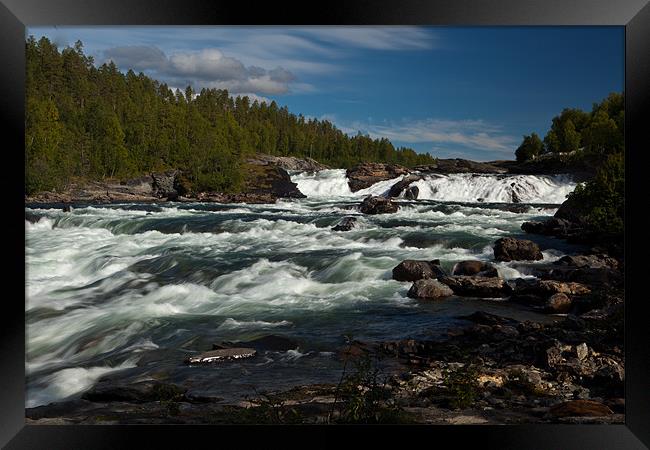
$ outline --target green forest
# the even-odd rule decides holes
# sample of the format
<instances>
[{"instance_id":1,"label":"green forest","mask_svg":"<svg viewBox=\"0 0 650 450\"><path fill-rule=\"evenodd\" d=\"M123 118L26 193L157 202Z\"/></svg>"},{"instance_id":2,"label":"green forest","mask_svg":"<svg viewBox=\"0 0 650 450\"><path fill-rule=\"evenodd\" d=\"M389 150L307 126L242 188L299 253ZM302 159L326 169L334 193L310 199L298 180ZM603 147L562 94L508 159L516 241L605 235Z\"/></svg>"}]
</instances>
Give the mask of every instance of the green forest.
<instances>
[{"instance_id":1,"label":"green forest","mask_svg":"<svg viewBox=\"0 0 650 450\"><path fill-rule=\"evenodd\" d=\"M612 93L599 103L594 103L591 112L586 112L579 109L565 109L557 116L552 119L551 128L542 141L536 133L524 137L522 143L516 151L517 161L535 161L546 155L556 155L568 164L575 164L587 160L594 161L597 168L594 178L583 184L579 184L569 197L574 207L580 210L589 231L603 235L612 235L618 238L622 237L624 226L625 184L624 97L623 93Z\"/></svg>"},{"instance_id":2,"label":"green forest","mask_svg":"<svg viewBox=\"0 0 650 450\"><path fill-rule=\"evenodd\" d=\"M546 154L558 154L580 152L578 156L595 155L606 157L611 154L622 153L624 148L624 97L622 93L612 93L599 103L594 103L591 112L586 112L579 109L566 108L557 116L553 117L551 126L543 140L535 133L523 137L522 143L515 152L518 161L534 160Z\"/></svg>"},{"instance_id":3,"label":"green forest","mask_svg":"<svg viewBox=\"0 0 650 450\"><path fill-rule=\"evenodd\" d=\"M247 156L262 153L280 156L309 157L333 167L346 168L360 162L387 162L410 166L436 162L429 154L420 154L409 148L395 148L388 139L373 139L366 135L348 136L327 120L308 119L276 104L252 101L247 96L233 98L226 90L204 89L197 93L189 86L184 92L130 70L124 75L112 62L96 67L92 57L85 55L81 41L60 51L54 43L44 37L38 40L31 36L26 40L26 194L61 188L74 179L94 180L133 177L156 171L179 168L198 191L237 192L243 185L243 163Z\"/></svg>"}]
</instances>

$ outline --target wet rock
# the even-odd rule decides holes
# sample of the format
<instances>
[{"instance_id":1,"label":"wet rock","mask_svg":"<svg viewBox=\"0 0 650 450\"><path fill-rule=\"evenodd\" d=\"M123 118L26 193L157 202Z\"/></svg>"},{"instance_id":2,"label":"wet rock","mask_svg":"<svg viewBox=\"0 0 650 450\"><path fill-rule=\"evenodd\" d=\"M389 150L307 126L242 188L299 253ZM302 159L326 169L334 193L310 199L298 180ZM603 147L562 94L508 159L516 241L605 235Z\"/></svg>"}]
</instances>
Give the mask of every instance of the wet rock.
<instances>
[{"instance_id":1,"label":"wet rock","mask_svg":"<svg viewBox=\"0 0 650 450\"><path fill-rule=\"evenodd\" d=\"M566 417L580 417L584 416L595 417L611 415L613 412L610 408L602 403L591 400L572 400L552 406L549 411L550 415L557 418Z\"/></svg>"},{"instance_id":2,"label":"wet rock","mask_svg":"<svg viewBox=\"0 0 650 450\"><path fill-rule=\"evenodd\" d=\"M412 260L405 260L392 269L392 278L398 281L414 281L422 279L434 279L446 275L439 265L439 260L432 261ZM438 261L438 265L434 262Z\"/></svg>"},{"instance_id":3,"label":"wet rock","mask_svg":"<svg viewBox=\"0 0 650 450\"><path fill-rule=\"evenodd\" d=\"M332 226L332 231L350 231L355 225L357 221L357 217L344 217L338 224L333 227Z\"/></svg>"},{"instance_id":4,"label":"wet rock","mask_svg":"<svg viewBox=\"0 0 650 450\"><path fill-rule=\"evenodd\" d=\"M407 175L400 180L391 187L389 191L387 196L391 198L398 197L404 190L408 188L410 184L414 182L419 181L422 177L418 175ZM417 199L417 193L415 197Z\"/></svg>"},{"instance_id":5,"label":"wet rock","mask_svg":"<svg viewBox=\"0 0 650 450\"><path fill-rule=\"evenodd\" d=\"M409 200L415 200L418 198L419 194L419 188L416 186L410 186L410 187L406 189L404 197Z\"/></svg>"},{"instance_id":6,"label":"wet rock","mask_svg":"<svg viewBox=\"0 0 650 450\"><path fill-rule=\"evenodd\" d=\"M562 266L567 266L579 268L602 269L600 268L618 269L619 263L616 259L604 254L594 254L590 255L570 255L564 256L554 263L555 265Z\"/></svg>"},{"instance_id":7,"label":"wet rock","mask_svg":"<svg viewBox=\"0 0 650 450\"><path fill-rule=\"evenodd\" d=\"M535 221L525 222L521 225L521 229L526 233L562 237L568 237L581 230L577 228L573 223L565 219L555 218L556 217L543 221Z\"/></svg>"},{"instance_id":8,"label":"wet rock","mask_svg":"<svg viewBox=\"0 0 650 450\"><path fill-rule=\"evenodd\" d=\"M566 313L571 309L572 303L571 299L567 295L563 293L557 293L549 297L544 306L544 308L547 312L556 313Z\"/></svg>"},{"instance_id":9,"label":"wet rock","mask_svg":"<svg viewBox=\"0 0 650 450\"><path fill-rule=\"evenodd\" d=\"M496 277L468 276L459 275L454 276L448 276L440 277L439 281L450 287L456 295L462 296L494 298L508 295L511 290L508 284L503 279Z\"/></svg>"},{"instance_id":10,"label":"wet rock","mask_svg":"<svg viewBox=\"0 0 650 450\"><path fill-rule=\"evenodd\" d=\"M63 212L71 212L72 209L70 205L64 205L62 209Z\"/></svg>"},{"instance_id":11,"label":"wet rock","mask_svg":"<svg viewBox=\"0 0 650 450\"><path fill-rule=\"evenodd\" d=\"M376 214L395 213L398 209L398 205L394 203L389 199L383 197L377 196L367 196L363 201L359 207L360 211L365 214Z\"/></svg>"},{"instance_id":12,"label":"wet rock","mask_svg":"<svg viewBox=\"0 0 650 450\"><path fill-rule=\"evenodd\" d=\"M508 282L514 293L518 295L532 294L546 297L557 293L561 293L569 295L580 295L592 292L588 287L580 283L572 282L562 282L554 280L542 280L530 278L518 278Z\"/></svg>"},{"instance_id":13,"label":"wet rock","mask_svg":"<svg viewBox=\"0 0 650 450\"><path fill-rule=\"evenodd\" d=\"M186 364L207 364L217 362L251 357L256 355L256 350L249 348L224 348L222 349L214 350L199 354L200 355L188 357L185 361Z\"/></svg>"},{"instance_id":14,"label":"wet rock","mask_svg":"<svg viewBox=\"0 0 650 450\"><path fill-rule=\"evenodd\" d=\"M378 182L392 179L402 175L407 175L410 171L405 167L393 164L373 163L362 163L346 171L349 186L352 192L367 188Z\"/></svg>"},{"instance_id":15,"label":"wet rock","mask_svg":"<svg viewBox=\"0 0 650 450\"><path fill-rule=\"evenodd\" d=\"M518 239L509 237L499 239L495 242L494 251L495 259L499 261L526 260L540 260L544 258L537 244L529 240Z\"/></svg>"},{"instance_id":16,"label":"wet rock","mask_svg":"<svg viewBox=\"0 0 650 450\"><path fill-rule=\"evenodd\" d=\"M454 292L446 285L434 279L422 279L414 282L407 294L408 297L415 298L441 298L451 296Z\"/></svg>"},{"instance_id":17,"label":"wet rock","mask_svg":"<svg viewBox=\"0 0 650 450\"><path fill-rule=\"evenodd\" d=\"M465 261L462 261L455 264L452 270L452 275L473 275L487 277L497 277L499 276L496 268L491 263L475 260L469 260Z\"/></svg>"}]
</instances>

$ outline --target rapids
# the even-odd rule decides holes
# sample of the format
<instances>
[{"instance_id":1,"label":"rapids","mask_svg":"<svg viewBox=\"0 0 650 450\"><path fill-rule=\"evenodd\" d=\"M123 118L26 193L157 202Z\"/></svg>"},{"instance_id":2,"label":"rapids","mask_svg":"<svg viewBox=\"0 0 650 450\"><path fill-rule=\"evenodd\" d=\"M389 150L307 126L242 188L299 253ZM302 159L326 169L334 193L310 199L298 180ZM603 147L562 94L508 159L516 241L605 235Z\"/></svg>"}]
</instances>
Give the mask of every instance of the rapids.
<instances>
[{"instance_id":1,"label":"rapids","mask_svg":"<svg viewBox=\"0 0 650 450\"><path fill-rule=\"evenodd\" d=\"M75 205L70 213L63 213L59 205L26 205L26 245L27 407L78 397L104 376L126 381L146 376L157 376L183 385L195 393L237 400L258 390L286 389L299 384L338 382L342 364L336 355L348 336L361 340L382 340L435 337L461 321L455 317L480 309L535 320L550 319L500 301L451 298L441 302L418 302L405 296L411 284L391 280L391 269L404 259L439 259L447 271L456 262L467 258L492 259L492 243L501 236L521 236L520 223L552 215L575 184L565 177L457 175L429 177L417 182L423 200L402 202L398 213L365 217L355 210L361 196L386 192L396 180L388 180L352 195L342 170L328 170L317 173L291 175L307 199L279 201L271 205L195 203ZM255 358L205 367L186 367L182 362L186 356L211 349L212 342L246 340L270 334L286 335L299 343L298 351L278 352L268 351ZM538 239L547 263L574 249L553 239ZM514 188L528 209L525 213L509 212L496 202L507 201ZM348 232L333 232L330 227L349 214L359 218L356 228ZM500 263L497 270L506 278L523 276L507 263Z\"/></svg>"}]
</instances>

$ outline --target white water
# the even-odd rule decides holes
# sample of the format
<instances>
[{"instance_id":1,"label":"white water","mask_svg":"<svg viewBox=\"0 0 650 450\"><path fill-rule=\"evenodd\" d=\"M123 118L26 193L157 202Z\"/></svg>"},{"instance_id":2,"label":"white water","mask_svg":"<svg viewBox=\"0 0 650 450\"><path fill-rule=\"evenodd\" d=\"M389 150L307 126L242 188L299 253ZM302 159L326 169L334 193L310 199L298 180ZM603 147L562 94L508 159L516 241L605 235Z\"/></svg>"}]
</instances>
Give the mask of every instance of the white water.
<instances>
[{"instance_id":1,"label":"white water","mask_svg":"<svg viewBox=\"0 0 650 450\"><path fill-rule=\"evenodd\" d=\"M277 362L270 355L262 355L264 369L257 376L283 381L315 359L325 366L336 352L340 336L350 331L361 338L368 332L373 339L407 337L421 330L428 333L446 319L444 315L427 313L418 302L406 297L409 285L391 279L391 269L404 259L440 259L448 271L456 262L467 259L492 260L492 242L503 235L521 235L520 223L553 214L554 209L531 208L527 213L513 213L478 203L458 205L429 202L404 202L396 214L363 216L354 207L367 194L382 195L400 178L388 180L351 194L343 170L329 170L314 174L293 174L293 179L308 199L279 201L269 205L174 204L156 205L77 206L68 214L57 208L27 208L27 213L41 217L36 223L26 222L26 284L28 407L76 396L93 386L103 375L145 374L162 370L161 366L180 379L197 376L202 370L187 371L180 362L188 353L207 350L213 341L244 339L272 333L302 336L309 343L319 343L316 349L285 353ZM417 183L423 198L440 196L462 203L479 194L488 202L506 201L512 181L522 188L518 192L522 201L557 204L573 184L559 177L516 176L510 177L454 175L428 178ZM358 225L349 233L330 230L343 216L356 215ZM205 387L224 386L213 379L226 376L213 367L205 372ZM498 271L505 279L525 276L507 263L498 263ZM556 259L564 253L556 248L544 249L544 263ZM288 365L285 372L272 372L279 361ZM403 311L416 311L416 315L404 316ZM189 384L201 385L195 378Z\"/></svg>"},{"instance_id":2,"label":"white water","mask_svg":"<svg viewBox=\"0 0 650 450\"><path fill-rule=\"evenodd\" d=\"M451 174L449 175L427 175L421 180L410 184L419 188L419 199L464 202L478 202L509 203L513 201L513 192L519 199L521 203L560 204L566 199L566 195L575 189L576 183L567 175L518 175L468 174ZM344 169L333 169L312 173L301 173L292 175L292 180L297 184L300 191L309 197L320 198L345 197L363 197L369 195L383 195L402 177L379 182L366 189L352 193L348 185Z\"/></svg>"}]
</instances>

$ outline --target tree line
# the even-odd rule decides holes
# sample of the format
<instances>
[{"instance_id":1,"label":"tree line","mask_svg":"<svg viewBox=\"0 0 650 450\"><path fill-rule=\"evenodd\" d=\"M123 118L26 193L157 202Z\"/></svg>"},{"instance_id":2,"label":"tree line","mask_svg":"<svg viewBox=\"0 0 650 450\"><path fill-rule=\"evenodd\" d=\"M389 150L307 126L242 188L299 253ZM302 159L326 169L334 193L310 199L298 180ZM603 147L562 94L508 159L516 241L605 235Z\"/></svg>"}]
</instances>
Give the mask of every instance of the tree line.
<instances>
[{"instance_id":1,"label":"tree line","mask_svg":"<svg viewBox=\"0 0 650 450\"><path fill-rule=\"evenodd\" d=\"M535 133L524 137L523 142L516 151L517 161L534 160L545 154L571 153L568 162L579 162L588 158L592 161L596 161L597 168L594 178L583 184L579 184L569 197L584 218L587 231L621 240L623 236L625 199L624 192L625 183L624 98L623 93L612 93L600 103L594 103L591 113L577 109L564 109L561 114L553 118L551 128L542 141Z\"/></svg>"},{"instance_id":2,"label":"tree line","mask_svg":"<svg viewBox=\"0 0 650 450\"><path fill-rule=\"evenodd\" d=\"M92 57L85 55L81 41L61 50L45 36L37 40L31 35L26 42L26 193L57 189L76 179L126 178L168 169L181 169L197 191L237 192L243 185L245 159L257 153L285 156L310 157L329 166L345 168L361 162L385 162L411 166L435 163L435 158L404 147L397 148L387 139L374 139L360 133L354 136L347 135L326 120L308 119L276 104L254 101L245 96L233 98L226 90L206 89L196 92L189 86L183 91L131 70L123 74L112 61L97 67Z\"/></svg>"},{"instance_id":3,"label":"tree line","mask_svg":"<svg viewBox=\"0 0 650 450\"><path fill-rule=\"evenodd\" d=\"M523 141L515 153L518 162L533 160L544 154L572 153L580 150L586 155L600 155L606 157L611 154L622 152L624 145L624 97L622 93L612 93L600 103L594 103L591 112L586 112L579 109L566 108L557 116L553 117L551 126L543 140L534 132L523 137Z\"/></svg>"}]
</instances>

